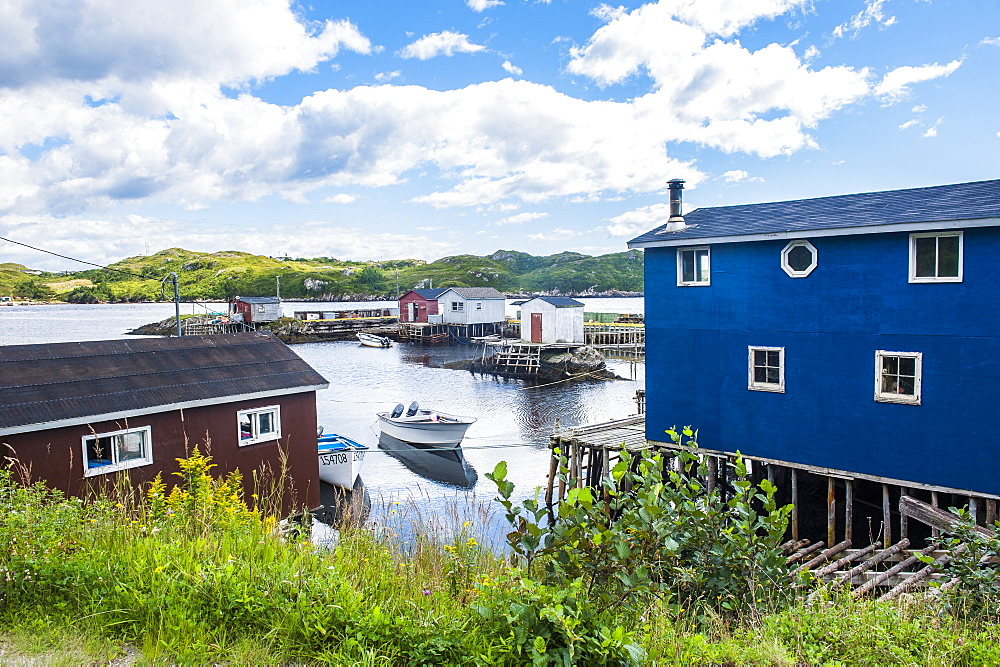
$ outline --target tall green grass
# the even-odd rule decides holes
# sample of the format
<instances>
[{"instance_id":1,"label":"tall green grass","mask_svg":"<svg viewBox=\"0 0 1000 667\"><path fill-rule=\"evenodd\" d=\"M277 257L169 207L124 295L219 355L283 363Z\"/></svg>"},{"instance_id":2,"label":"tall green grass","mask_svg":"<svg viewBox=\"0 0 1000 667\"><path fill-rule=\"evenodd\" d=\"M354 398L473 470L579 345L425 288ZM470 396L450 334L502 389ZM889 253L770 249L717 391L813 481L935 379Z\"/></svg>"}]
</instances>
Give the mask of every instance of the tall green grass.
<instances>
[{"instance_id":1,"label":"tall green grass","mask_svg":"<svg viewBox=\"0 0 1000 667\"><path fill-rule=\"evenodd\" d=\"M429 515L420 501L388 501L385 515L396 518L375 527L346 522L333 549L324 549L283 528L274 509L246 504L238 477L212 478L210 459L195 450L182 464L176 487L160 481L138 491L122 486L107 496L86 499L66 498L40 484L22 484L10 469L0 472L0 634L0 662L22 662L30 656L47 663L79 664L132 654L145 661L269 663L330 662L341 664L580 664L815 663L986 664L1000 662L995 616L962 621L930 601L883 604L836 599L811 607L799 603L774 613L751 610L727 616L691 612L660 598L624 611L603 607L577 581L557 586L507 562L495 544L481 544L495 505L484 502Z\"/></svg>"}]
</instances>

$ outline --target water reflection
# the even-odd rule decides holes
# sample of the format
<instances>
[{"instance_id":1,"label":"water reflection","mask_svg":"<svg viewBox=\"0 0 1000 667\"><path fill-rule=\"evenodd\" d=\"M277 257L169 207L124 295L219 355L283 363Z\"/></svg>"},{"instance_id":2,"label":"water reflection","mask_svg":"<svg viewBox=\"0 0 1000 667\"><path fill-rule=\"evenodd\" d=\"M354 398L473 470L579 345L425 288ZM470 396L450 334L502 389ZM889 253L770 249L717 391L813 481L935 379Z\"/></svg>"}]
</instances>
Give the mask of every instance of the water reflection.
<instances>
[{"instance_id":1,"label":"water reflection","mask_svg":"<svg viewBox=\"0 0 1000 667\"><path fill-rule=\"evenodd\" d=\"M379 440L379 448L404 465L407 469L425 479L451 487L466 489L472 489L478 480L478 474L471 464L466 461L464 452L461 447L426 447L405 442L383 433Z\"/></svg>"}]
</instances>

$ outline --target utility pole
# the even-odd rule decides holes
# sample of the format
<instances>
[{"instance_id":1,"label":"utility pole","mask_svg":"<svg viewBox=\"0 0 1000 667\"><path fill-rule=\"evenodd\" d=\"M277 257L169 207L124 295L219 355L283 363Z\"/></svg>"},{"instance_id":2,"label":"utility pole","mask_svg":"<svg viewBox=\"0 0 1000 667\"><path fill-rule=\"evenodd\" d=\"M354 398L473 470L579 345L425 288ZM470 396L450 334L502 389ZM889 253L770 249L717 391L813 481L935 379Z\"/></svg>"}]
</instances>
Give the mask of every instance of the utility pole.
<instances>
[{"instance_id":1,"label":"utility pole","mask_svg":"<svg viewBox=\"0 0 1000 667\"><path fill-rule=\"evenodd\" d=\"M276 296L280 301L280 275L276 275Z\"/></svg>"},{"instance_id":2,"label":"utility pole","mask_svg":"<svg viewBox=\"0 0 1000 667\"><path fill-rule=\"evenodd\" d=\"M171 280L173 284L174 292L175 313L177 332L178 337L182 336L182 330L179 303L180 303L179 296L178 275L174 272L170 272L161 282L161 287L167 280Z\"/></svg>"}]
</instances>

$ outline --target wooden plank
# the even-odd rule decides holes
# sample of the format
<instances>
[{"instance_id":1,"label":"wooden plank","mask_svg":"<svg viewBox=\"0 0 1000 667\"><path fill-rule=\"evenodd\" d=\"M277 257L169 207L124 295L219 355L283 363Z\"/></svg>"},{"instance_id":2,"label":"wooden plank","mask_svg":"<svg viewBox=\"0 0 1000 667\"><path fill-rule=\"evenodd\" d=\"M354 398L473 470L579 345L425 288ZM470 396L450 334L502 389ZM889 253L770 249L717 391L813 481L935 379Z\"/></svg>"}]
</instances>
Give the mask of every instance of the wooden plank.
<instances>
[{"instance_id":1,"label":"wooden plank","mask_svg":"<svg viewBox=\"0 0 1000 667\"><path fill-rule=\"evenodd\" d=\"M888 570L881 573L852 592L852 597L862 597L879 585L885 582L892 576L919 562L917 555L912 555ZM939 547L935 544L924 548L918 553L921 555L926 555Z\"/></svg>"},{"instance_id":2,"label":"wooden plank","mask_svg":"<svg viewBox=\"0 0 1000 667\"><path fill-rule=\"evenodd\" d=\"M909 546L909 540L905 539L881 551L871 558L839 576L829 584L829 589L834 590L844 584L852 581L854 577L867 571L872 569L881 562L895 555Z\"/></svg>"},{"instance_id":3,"label":"wooden plank","mask_svg":"<svg viewBox=\"0 0 1000 667\"><path fill-rule=\"evenodd\" d=\"M891 516L891 510L889 496L889 486L883 482L882 487L883 511L883 546L887 549L892 543Z\"/></svg>"},{"instance_id":4,"label":"wooden plank","mask_svg":"<svg viewBox=\"0 0 1000 667\"><path fill-rule=\"evenodd\" d=\"M853 480L845 480L845 540L853 540L854 505L853 488Z\"/></svg>"},{"instance_id":5,"label":"wooden plank","mask_svg":"<svg viewBox=\"0 0 1000 667\"><path fill-rule=\"evenodd\" d=\"M910 496L902 496L900 499L899 512L939 530L951 531L959 524L956 516L949 512L921 501ZM993 537L997 533L982 526L977 526L977 530L986 536Z\"/></svg>"},{"instance_id":6,"label":"wooden plank","mask_svg":"<svg viewBox=\"0 0 1000 667\"><path fill-rule=\"evenodd\" d=\"M830 561L831 557L851 547L851 542L846 540L828 549L824 550L820 555L815 557L797 568L794 573L797 574L809 570L822 563Z\"/></svg>"},{"instance_id":7,"label":"wooden plank","mask_svg":"<svg viewBox=\"0 0 1000 667\"><path fill-rule=\"evenodd\" d=\"M834 544L836 536L836 505L835 482L834 478L830 477L827 484L827 544Z\"/></svg>"},{"instance_id":8,"label":"wooden plank","mask_svg":"<svg viewBox=\"0 0 1000 667\"><path fill-rule=\"evenodd\" d=\"M791 535L793 540L799 541L799 520L798 483L796 468L791 468L791 501L792 505L791 518Z\"/></svg>"},{"instance_id":9,"label":"wooden plank","mask_svg":"<svg viewBox=\"0 0 1000 667\"><path fill-rule=\"evenodd\" d=\"M838 560L820 569L813 573L816 578L827 576L839 570L848 564L865 557L876 549L877 545L874 543L868 546Z\"/></svg>"}]
</instances>

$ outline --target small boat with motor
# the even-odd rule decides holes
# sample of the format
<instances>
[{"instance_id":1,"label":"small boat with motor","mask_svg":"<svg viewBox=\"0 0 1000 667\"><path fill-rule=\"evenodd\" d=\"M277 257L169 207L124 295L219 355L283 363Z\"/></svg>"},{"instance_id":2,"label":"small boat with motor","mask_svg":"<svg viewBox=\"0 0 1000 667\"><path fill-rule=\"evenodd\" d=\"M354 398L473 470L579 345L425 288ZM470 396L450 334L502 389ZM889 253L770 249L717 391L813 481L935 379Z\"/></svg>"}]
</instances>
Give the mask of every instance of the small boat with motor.
<instances>
[{"instance_id":1,"label":"small boat with motor","mask_svg":"<svg viewBox=\"0 0 1000 667\"><path fill-rule=\"evenodd\" d=\"M325 482L348 490L352 490L363 466L366 452L368 447L339 434L331 434L325 435L321 433L318 437L318 454L320 479Z\"/></svg>"},{"instance_id":2,"label":"small boat with motor","mask_svg":"<svg viewBox=\"0 0 1000 667\"><path fill-rule=\"evenodd\" d=\"M386 348L391 347L392 343L390 338L364 332L360 332L356 334L356 336L363 346Z\"/></svg>"},{"instance_id":3,"label":"small boat with motor","mask_svg":"<svg viewBox=\"0 0 1000 667\"><path fill-rule=\"evenodd\" d=\"M399 403L391 412L376 413L382 433L405 442L421 445L431 445L451 447L457 447L460 443L469 427L477 420L473 417L454 415L434 410L420 408L418 403L414 400L407 409Z\"/></svg>"}]
</instances>

